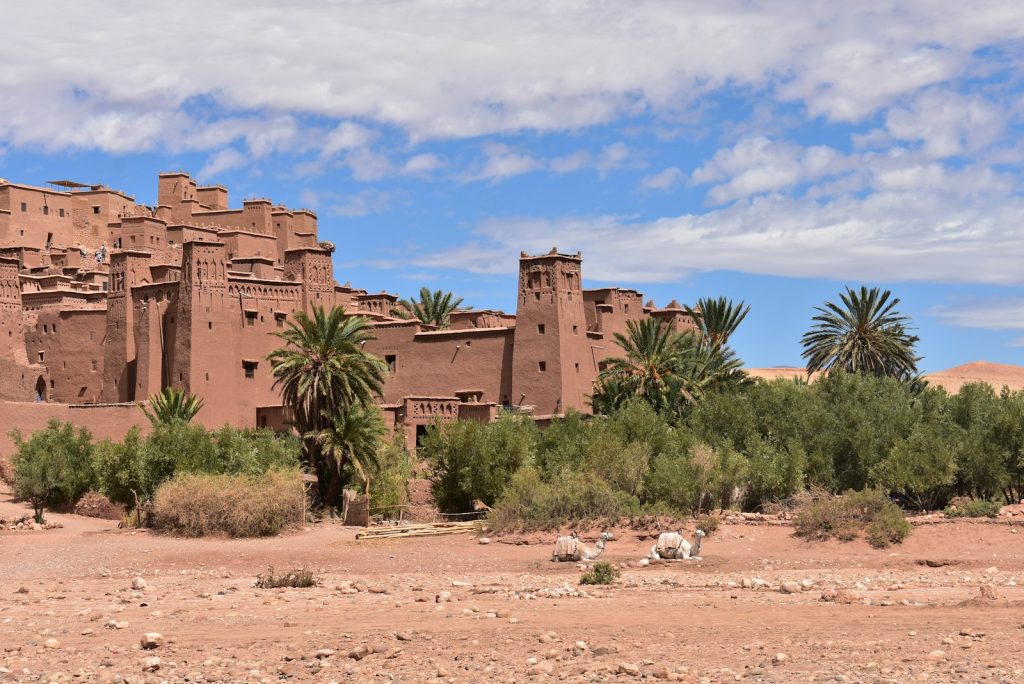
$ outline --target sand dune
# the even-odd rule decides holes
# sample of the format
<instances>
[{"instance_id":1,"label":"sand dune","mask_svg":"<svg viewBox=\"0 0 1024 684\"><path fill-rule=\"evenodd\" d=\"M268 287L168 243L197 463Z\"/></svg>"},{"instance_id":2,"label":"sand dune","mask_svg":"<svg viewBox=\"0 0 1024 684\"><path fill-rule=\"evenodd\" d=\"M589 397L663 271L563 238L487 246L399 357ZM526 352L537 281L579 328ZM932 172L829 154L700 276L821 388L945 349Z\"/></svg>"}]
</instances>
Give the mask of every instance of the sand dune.
<instances>
[{"instance_id":1,"label":"sand dune","mask_svg":"<svg viewBox=\"0 0 1024 684\"><path fill-rule=\"evenodd\" d=\"M933 385L942 387L951 393L955 393L965 384L979 381L988 383L998 390L1005 385L1014 390L1024 389L1024 366L994 363L983 361L976 361L926 375L926 379ZM806 370L800 367L771 367L767 368L749 368L745 369L750 376L767 380L806 378Z\"/></svg>"}]
</instances>

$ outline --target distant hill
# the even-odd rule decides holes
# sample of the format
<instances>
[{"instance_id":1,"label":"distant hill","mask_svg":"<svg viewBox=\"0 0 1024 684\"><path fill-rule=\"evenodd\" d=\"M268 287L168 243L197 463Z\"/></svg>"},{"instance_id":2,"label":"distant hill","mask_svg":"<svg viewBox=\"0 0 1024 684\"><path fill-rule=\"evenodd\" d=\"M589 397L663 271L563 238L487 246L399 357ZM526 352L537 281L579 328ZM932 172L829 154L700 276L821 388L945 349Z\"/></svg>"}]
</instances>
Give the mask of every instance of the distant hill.
<instances>
[{"instance_id":1,"label":"distant hill","mask_svg":"<svg viewBox=\"0 0 1024 684\"><path fill-rule=\"evenodd\" d=\"M1014 390L1024 389L1024 366L1001 364L982 361L976 361L926 375L926 379L933 385L944 387L949 393L956 393L965 384L972 382L987 382L997 390L1005 385ZM745 368L750 376L767 380L783 379L806 378L806 370L800 367L772 367L768 368Z\"/></svg>"}]
</instances>

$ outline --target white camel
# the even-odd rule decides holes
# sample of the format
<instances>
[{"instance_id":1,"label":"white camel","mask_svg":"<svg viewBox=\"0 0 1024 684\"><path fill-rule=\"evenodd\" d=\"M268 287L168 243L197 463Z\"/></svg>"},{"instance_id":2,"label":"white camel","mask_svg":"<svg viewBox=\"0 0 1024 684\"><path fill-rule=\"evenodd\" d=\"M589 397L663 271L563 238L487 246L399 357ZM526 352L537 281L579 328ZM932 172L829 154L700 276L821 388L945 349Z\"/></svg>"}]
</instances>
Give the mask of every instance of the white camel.
<instances>
[{"instance_id":1,"label":"white camel","mask_svg":"<svg viewBox=\"0 0 1024 684\"><path fill-rule=\"evenodd\" d=\"M694 543L691 545L680 532L665 532L660 534L656 544L652 548L647 557L653 560L663 559L684 560L700 560L700 551L702 538L707 535L702 529L696 529L694 536Z\"/></svg>"},{"instance_id":2,"label":"white camel","mask_svg":"<svg viewBox=\"0 0 1024 684\"><path fill-rule=\"evenodd\" d=\"M552 562L575 562L596 560L602 553L608 540L613 536L607 532L602 532L595 546L591 547L582 542L575 533L568 536L561 536L557 538L555 548L552 557Z\"/></svg>"}]
</instances>

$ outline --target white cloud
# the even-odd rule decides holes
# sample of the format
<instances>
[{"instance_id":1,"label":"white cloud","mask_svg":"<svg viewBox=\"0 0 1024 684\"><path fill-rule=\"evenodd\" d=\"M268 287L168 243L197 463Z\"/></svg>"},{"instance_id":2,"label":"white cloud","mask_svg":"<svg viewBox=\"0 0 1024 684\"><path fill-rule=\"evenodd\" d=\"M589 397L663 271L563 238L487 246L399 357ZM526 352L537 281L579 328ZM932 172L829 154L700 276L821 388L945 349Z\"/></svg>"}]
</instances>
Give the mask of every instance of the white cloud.
<instances>
[{"instance_id":1,"label":"white cloud","mask_svg":"<svg viewBox=\"0 0 1024 684\"><path fill-rule=\"evenodd\" d=\"M653 174L648 175L641 179L640 184L641 189L648 190L668 190L683 182L685 175L678 167L672 166Z\"/></svg>"},{"instance_id":2,"label":"white cloud","mask_svg":"<svg viewBox=\"0 0 1024 684\"><path fill-rule=\"evenodd\" d=\"M571 131L641 113L670 116L718 89L753 89L777 100L803 102L809 114L835 121L859 121L922 90L977 71L984 48L1012 45L1024 36L1024 5L1016 0L965 3L960 0L867 0L851 3L654 2L646 1L551 3L535 0L512 3L458 3L423 0L315 4L186 1L142 8L125 0L85 0L74 3L13 3L5 9L5 38L0 47L0 141L51 149L96 148L114 152L184 145L242 111L257 119L297 115L396 127L413 139L469 137L525 130ZM283 141L246 138L254 153ZM55 41L51 26L75 26ZM970 136L957 135L958 145L970 145ZM906 128L897 115L893 127Z\"/></svg>"},{"instance_id":3,"label":"white cloud","mask_svg":"<svg viewBox=\"0 0 1024 684\"><path fill-rule=\"evenodd\" d=\"M220 150L212 155L201 170L198 178L208 181L212 180L217 174L230 170L243 167L249 162L248 158L243 154L237 150L231 147Z\"/></svg>"},{"instance_id":4,"label":"white cloud","mask_svg":"<svg viewBox=\"0 0 1024 684\"><path fill-rule=\"evenodd\" d=\"M1024 330L1024 299L1011 298L999 300L989 300L961 303L955 306L939 306L932 309L932 314L947 323L957 327L997 330Z\"/></svg>"},{"instance_id":5,"label":"white cloud","mask_svg":"<svg viewBox=\"0 0 1024 684\"><path fill-rule=\"evenodd\" d=\"M576 171L586 167L591 161L591 156L589 152L585 150L579 150L571 154L551 159L549 163L549 167L555 174L563 174Z\"/></svg>"},{"instance_id":6,"label":"white cloud","mask_svg":"<svg viewBox=\"0 0 1024 684\"><path fill-rule=\"evenodd\" d=\"M358 193L339 197L328 207L328 212L333 215L344 217L359 217L374 213L383 213L389 209L392 198L389 193L369 188Z\"/></svg>"},{"instance_id":7,"label":"white cloud","mask_svg":"<svg viewBox=\"0 0 1024 684\"><path fill-rule=\"evenodd\" d=\"M401 172L404 175L420 175L444 168L445 164L444 160L434 154L428 153L416 155L408 159L402 167Z\"/></svg>"},{"instance_id":8,"label":"white cloud","mask_svg":"<svg viewBox=\"0 0 1024 684\"><path fill-rule=\"evenodd\" d=\"M463 178L466 181L484 181L497 182L512 177L536 171L544 167L544 162L528 154L517 151L507 145L500 143L486 143L483 148L484 158L467 171Z\"/></svg>"},{"instance_id":9,"label":"white cloud","mask_svg":"<svg viewBox=\"0 0 1024 684\"><path fill-rule=\"evenodd\" d=\"M977 152L992 144L1002 136L1006 125L1006 114L993 103L977 95L964 95L944 90L930 90L918 95L909 105L891 109L886 113L885 126L893 138L900 140L921 141L923 151L932 158L943 158Z\"/></svg>"},{"instance_id":10,"label":"white cloud","mask_svg":"<svg viewBox=\"0 0 1024 684\"><path fill-rule=\"evenodd\" d=\"M326 158L334 156L339 152L367 147L376 137L376 132L359 125L346 121L341 123L328 134L320 151L320 156Z\"/></svg>"}]
</instances>

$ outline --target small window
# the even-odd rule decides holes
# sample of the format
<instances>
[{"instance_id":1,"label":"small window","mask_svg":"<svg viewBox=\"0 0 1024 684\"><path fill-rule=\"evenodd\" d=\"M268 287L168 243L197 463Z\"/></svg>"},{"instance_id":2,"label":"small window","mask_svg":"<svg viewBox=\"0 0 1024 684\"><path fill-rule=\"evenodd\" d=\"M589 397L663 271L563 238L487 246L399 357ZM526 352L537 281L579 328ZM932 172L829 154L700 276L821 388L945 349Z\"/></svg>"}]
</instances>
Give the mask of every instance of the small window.
<instances>
[{"instance_id":1,"label":"small window","mask_svg":"<svg viewBox=\"0 0 1024 684\"><path fill-rule=\"evenodd\" d=\"M540 292L536 292L534 293L536 301L539 301L541 297L541 293Z\"/></svg>"},{"instance_id":2,"label":"small window","mask_svg":"<svg viewBox=\"0 0 1024 684\"><path fill-rule=\"evenodd\" d=\"M629 304L627 303L628 304L624 304L624 312L627 313L629 312Z\"/></svg>"},{"instance_id":3,"label":"small window","mask_svg":"<svg viewBox=\"0 0 1024 684\"><path fill-rule=\"evenodd\" d=\"M546 361L542 361L538 362L538 368L539 372L546 372Z\"/></svg>"},{"instance_id":4,"label":"small window","mask_svg":"<svg viewBox=\"0 0 1024 684\"><path fill-rule=\"evenodd\" d=\"M20 205L20 208L22 212L27 212L27 204L26 202L22 202Z\"/></svg>"},{"instance_id":5,"label":"small window","mask_svg":"<svg viewBox=\"0 0 1024 684\"><path fill-rule=\"evenodd\" d=\"M572 331L573 335L577 335L578 330L578 326L577 325L573 325L572 327Z\"/></svg>"},{"instance_id":6,"label":"small window","mask_svg":"<svg viewBox=\"0 0 1024 684\"><path fill-rule=\"evenodd\" d=\"M62 218L66 217L65 216L65 212L64 208L60 208L59 211L59 216Z\"/></svg>"},{"instance_id":7,"label":"small window","mask_svg":"<svg viewBox=\"0 0 1024 684\"><path fill-rule=\"evenodd\" d=\"M58 332L57 331L57 326L56 324L52 324L51 331L54 333Z\"/></svg>"},{"instance_id":8,"label":"small window","mask_svg":"<svg viewBox=\"0 0 1024 684\"><path fill-rule=\"evenodd\" d=\"M92 371L96 371L98 367L97 361L92 359L91 363L91 367Z\"/></svg>"},{"instance_id":9,"label":"small window","mask_svg":"<svg viewBox=\"0 0 1024 684\"><path fill-rule=\"evenodd\" d=\"M543 335L545 334L545 324L538 324L537 327L538 334Z\"/></svg>"},{"instance_id":10,"label":"small window","mask_svg":"<svg viewBox=\"0 0 1024 684\"><path fill-rule=\"evenodd\" d=\"M255 376L255 371L257 367L258 361L246 360L242 362L245 378L249 379L253 379Z\"/></svg>"},{"instance_id":11,"label":"small window","mask_svg":"<svg viewBox=\"0 0 1024 684\"><path fill-rule=\"evenodd\" d=\"M397 356L392 354L393 355L385 355L385 361L388 367L390 372L393 373L396 371L397 360Z\"/></svg>"},{"instance_id":12,"label":"small window","mask_svg":"<svg viewBox=\"0 0 1024 684\"><path fill-rule=\"evenodd\" d=\"M254 326L257 316L257 312L253 311L246 311L245 314L246 321L246 325L250 327Z\"/></svg>"},{"instance_id":13,"label":"small window","mask_svg":"<svg viewBox=\"0 0 1024 684\"><path fill-rule=\"evenodd\" d=\"M39 351L38 354L38 360L40 363L44 362L45 355L45 351Z\"/></svg>"},{"instance_id":14,"label":"small window","mask_svg":"<svg viewBox=\"0 0 1024 684\"><path fill-rule=\"evenodd\" d=\"M577 363L575 363L575 372L578 374L580 371L580 365L577 361Z\"/></svg>"},{"instance_id":15,"label":"small window","mask_svg":"<svg viewBox=\"0 0 1024 684\"><path fill-rule=\"evenodd\" d=\"M49 207L45 205L42 207L42 211L44 215L49 215Z\"/></svg>"},{"instance_id":16,"label":"small window","mask_svg":"<svg viewBox=\"0 0 1024 684\"><path fill-rule=\"evenodd\" d=\"M92 207L93 214L99 214L100 212L100 208L98 205Z\"/></svg>"}]
</instances>

